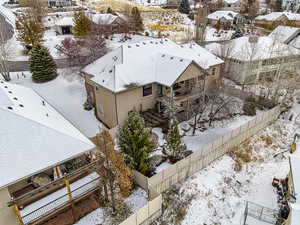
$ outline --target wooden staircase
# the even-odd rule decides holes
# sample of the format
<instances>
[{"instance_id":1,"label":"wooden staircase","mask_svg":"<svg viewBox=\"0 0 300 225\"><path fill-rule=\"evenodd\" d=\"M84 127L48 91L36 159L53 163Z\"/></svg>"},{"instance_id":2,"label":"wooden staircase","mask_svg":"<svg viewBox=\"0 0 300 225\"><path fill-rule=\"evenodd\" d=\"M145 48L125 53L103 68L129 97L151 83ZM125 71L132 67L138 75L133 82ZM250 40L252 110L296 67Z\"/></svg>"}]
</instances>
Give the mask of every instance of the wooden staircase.
<instances>
[{"instance_id":1,"label":"wooden staircase","mask_svg":"<svg viewBox=\"0 0 300 225\"><path fill-rule=\"evenodd\" d=\"M153 110L150 109L150 110L145 111L141 113L141 115L143 118L145 122L146 126L152 127L156 127L161 125L167 122L168 120L167 118L162 115L158 113Z\"/></svg>"}]
</instances>

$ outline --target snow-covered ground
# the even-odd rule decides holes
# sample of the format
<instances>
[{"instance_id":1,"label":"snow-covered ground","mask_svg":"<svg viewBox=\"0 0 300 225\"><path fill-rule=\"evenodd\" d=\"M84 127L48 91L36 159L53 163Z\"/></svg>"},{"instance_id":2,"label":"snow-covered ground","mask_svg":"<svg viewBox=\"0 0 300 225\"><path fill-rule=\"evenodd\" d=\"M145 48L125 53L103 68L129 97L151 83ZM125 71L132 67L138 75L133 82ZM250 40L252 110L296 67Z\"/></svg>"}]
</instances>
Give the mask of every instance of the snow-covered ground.
<instances>
[{"instance_id":1,"label":"snow-covered ground","mask_svg":"<svg viewBox=\"0 0 300 225\"><path fill-rule=\"evenodd\" d=\"M23 77L21 72L17 72L11 73L12 78L11 82L29 87L36 91L40 95L50 104L55 108L68 120L77 128L84 134L89 137L95 136L99 131L99 127L102 127L102 125L96 118L93 110L89 111L84 110L83 105L86 100L86 93L84 83L77 73L79 71L76 69L59 69L59 76L55 79L51 81L44 83L36 83L32 82L31 75L29 72L24 72L26 78Z\"/></svg>"},{"instance_id":2,"label":"snow-covered ground","mask_svg":"<svg viewBox=\"0 0 300 225\"><path fill-rule=\"evenodd\" d=\"M249 139L248 145L241 144L238 151L248 152L251 156L251 161L248 163L243 162L241 171L236 171L235 168L236 161L231 156L226 155L214 162L204 169L194 175L185 182L179 185L180 189L184 194L183 198L187 198L191 194L196 195L188 206L187 213L181 224L184 225L197 225L201 224L212 225L218 224L225 225L241 225L245 208L245 202L248 201L273 209L278 209L276 193L271 184L274 177L279 178L285 178L288 173L289 169L288 157L289 153L283 153L274 158L274 154L287 150L292 142L294 134L299 125L293 121L289 121L280 119L256 135ZM266 223L250 218L246 224L264 225ZM296 105L293 110L298 116L300 112L299 105ZM268 143L264 137L271 137L272 143ZM246 148L246 146L251 146L251 148Z\"/></svg>"},{"instance_id":3,"label":"snow-covered ground","mask_svg":"<svg viewBox=\"0 0 300 225\"><path fill-rule=\"evenodd\" d=\"M110 225L111 223L111 218L105 213L105 209L101 208L98 208L84 217L74 224L75 225ZM135 212L147 204L147 194L143 189L139 188L138 187L126 200L125 198L125 202L133 214Z\"/></svg>"}]
</instances>

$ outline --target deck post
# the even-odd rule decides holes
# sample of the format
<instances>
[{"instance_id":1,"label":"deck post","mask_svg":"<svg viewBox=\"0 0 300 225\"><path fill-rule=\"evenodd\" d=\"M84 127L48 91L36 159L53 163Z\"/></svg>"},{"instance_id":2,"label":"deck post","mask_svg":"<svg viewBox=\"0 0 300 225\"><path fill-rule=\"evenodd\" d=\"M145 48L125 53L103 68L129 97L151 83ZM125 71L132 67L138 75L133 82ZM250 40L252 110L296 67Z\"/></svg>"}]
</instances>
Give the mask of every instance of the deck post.
<instances>
[{"instance_id":1,"label":"deck post","mask_svg":"<svg viewBox=\"0 0 300 225\"><path fill-rule=\"evenodd\" d=\"M17 217L20 225L24 225L24 222L23 221L18 207L17 204L14 204L13 207Z\"/></svg>"},{"instance_id":2,"label":"deck post","mask_svg":"<svg viewBox=\"0 0 300 225\"><path fill-rule=\"evenodd\" d=\"M70 184L68 179L65 179L65 182L67 191L69 198L70 203L73 199L71 191Z\"/></svg>"}]
</instances>

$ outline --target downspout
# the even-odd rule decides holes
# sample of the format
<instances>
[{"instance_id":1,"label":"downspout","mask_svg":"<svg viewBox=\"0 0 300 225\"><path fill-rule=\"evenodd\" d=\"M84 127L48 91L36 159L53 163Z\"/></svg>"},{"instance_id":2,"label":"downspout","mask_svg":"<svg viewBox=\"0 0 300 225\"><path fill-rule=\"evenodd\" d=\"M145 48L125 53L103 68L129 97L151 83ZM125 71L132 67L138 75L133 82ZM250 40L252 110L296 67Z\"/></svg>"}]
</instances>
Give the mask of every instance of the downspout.
<instances>
[{"instance_id":1,"label":"downspout","mask_svg":"<svg viewBox=\"0 0 300 225\"><path fill-rule=\"evenodd\" d=\"M119 125L118 114L118 110L116 98L116 93L114 93L115 101L115 110L116 108L115 112L116 110L116 115L117 125Z\"/></svg>"}]
</instances>

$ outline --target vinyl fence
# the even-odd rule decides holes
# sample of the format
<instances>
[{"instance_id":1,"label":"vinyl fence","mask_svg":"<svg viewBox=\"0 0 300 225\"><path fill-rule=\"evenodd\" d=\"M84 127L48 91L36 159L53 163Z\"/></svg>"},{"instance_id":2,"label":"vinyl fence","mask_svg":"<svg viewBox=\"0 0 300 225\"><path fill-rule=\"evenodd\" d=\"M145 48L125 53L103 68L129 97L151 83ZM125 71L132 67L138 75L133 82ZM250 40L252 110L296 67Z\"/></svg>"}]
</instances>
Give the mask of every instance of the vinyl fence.
<instances>
[{"instance_id":1,"label":"vinyl fence","mask_svg":"<svg viewBox=\"0 0 300 225\"><path fill-rule=\"evenodd\" d=\"M141 208L136 212L120 224L121 225L148 225L150 224L159 217L161 216L162 212L162 195L157 193L156 194L146 205ZM150 191L153 188L149 187ZM154 193L153 189L151 193Z\"/></svg>"},{"instance_id":2,"label":"vinyl fence","mask_svg":"<svg viewBox=\"0 0 300 225\"><path fill-rule=\"evenodd\" d=\"M215 160L222 156L228 152L234 147L255 134L260 130L266 127L269 123L277 118L280 113L280 107L278 106L262 114L257 116L252 120L221 137L217 139L213 142L200 148L200 149L192 154L186 158L181 160L175 164L155 175L150 178L148 178L137 172L135 172L139 184L148 185L148 187L152 187L157 193L161 193L164 191L169 189L172 185L177 183L192 175L205 167Z\"/></svg>"}]
</instances>

